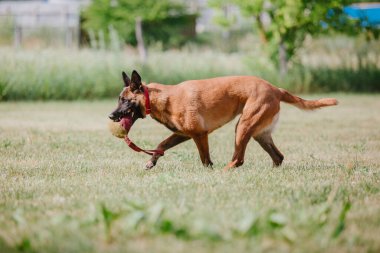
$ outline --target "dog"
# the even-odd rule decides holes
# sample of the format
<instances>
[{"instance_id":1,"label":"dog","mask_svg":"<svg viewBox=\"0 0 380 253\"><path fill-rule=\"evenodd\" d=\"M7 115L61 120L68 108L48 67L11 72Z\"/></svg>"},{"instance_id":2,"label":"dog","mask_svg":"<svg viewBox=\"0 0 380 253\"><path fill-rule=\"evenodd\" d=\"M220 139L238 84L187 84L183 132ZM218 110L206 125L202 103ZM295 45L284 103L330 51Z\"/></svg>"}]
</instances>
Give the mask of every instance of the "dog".
<instances>
[{"instance_id":1,"label":"dog","mask_svg":"<svg viewBox=\"0 0 380 253\"><path fill-rule=\"evenodd\" d=\"M199 152L200 159L204 166L212 166L209 150L208 135L214 131L232 120L240 114L240 117L235 128L235 149L231 160L225 168L229 169L243 165L245 152L248 142L252 137L268 153L272 160L274 166L280 166L285 158L274 143L271 135L279 118L280 102L288 103L304 110L312 110L323 107L337 105L338 101L333 98L324 98L316 100L305 100L292 94L285 90L274 86L264 80L254 76L230 76L199 80L193 80L185 81L177 85L165 85L157 83L143 84L140 76L134 69L130 79L123 71L122 76L124 83L124 87L120 94L117 108L108 116L112 120L117 122L127 117L131 119L132 124L138 119L147 117L146 107L150 102L151 117L173 132L170 136L157 145L156 150L165 151L179 144L191 139L195 142ZM153 168L162 154L154 153L146 165L147 170Z\"/></svg>"}]
</instances>

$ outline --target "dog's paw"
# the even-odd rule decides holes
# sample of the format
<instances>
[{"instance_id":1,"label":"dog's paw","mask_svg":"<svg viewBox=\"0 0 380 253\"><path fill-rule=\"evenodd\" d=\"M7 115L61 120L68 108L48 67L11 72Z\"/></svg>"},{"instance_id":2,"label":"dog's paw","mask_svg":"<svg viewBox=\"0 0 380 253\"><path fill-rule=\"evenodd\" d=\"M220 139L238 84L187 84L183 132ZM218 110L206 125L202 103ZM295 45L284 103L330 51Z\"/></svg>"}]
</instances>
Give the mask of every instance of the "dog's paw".
<instances>
[{"instance_id":1,"label":"dog's paw","mask_svg":"<svg viewBox=\"0 0 380 253\"><path fill-rule=\"evenodd\" d=\"M223 170L225 172L230 171L238 166L236 166L236 165L238 161L239 160L233 160L235 161L231 161L228 165L226 165Z\"/></svg>"},{"instance_id":2,"label":"dog's paw","mask_svg":"<svg viewBox=\"0 0 380 253\"><path fill-rule=\"evenodd\" d=\"M148 161L145 166L146 170L152 169L155 165L152 161Z\"/></svg>"}]
</instances>

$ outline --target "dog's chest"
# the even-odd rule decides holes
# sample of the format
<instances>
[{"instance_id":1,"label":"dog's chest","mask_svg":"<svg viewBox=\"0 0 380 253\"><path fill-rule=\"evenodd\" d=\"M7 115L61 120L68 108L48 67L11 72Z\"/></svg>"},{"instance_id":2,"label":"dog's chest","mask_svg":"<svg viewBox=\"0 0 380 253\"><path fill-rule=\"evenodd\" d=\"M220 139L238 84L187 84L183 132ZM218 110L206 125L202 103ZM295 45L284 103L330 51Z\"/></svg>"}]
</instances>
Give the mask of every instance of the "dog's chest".
<instances>
[{"instance_id":1,"label":"dog's chest","mask_svg":"<svg viewBox=\"0 0 380 253\"><path fill-rule=\"evenodd\" d=\"M179 132L179 131L175 126L175 125L161 118L157 118L159 117L153 119L157 120L156 121L162 124L166 127L173 132Z\"/></svg>"}]
</instances>

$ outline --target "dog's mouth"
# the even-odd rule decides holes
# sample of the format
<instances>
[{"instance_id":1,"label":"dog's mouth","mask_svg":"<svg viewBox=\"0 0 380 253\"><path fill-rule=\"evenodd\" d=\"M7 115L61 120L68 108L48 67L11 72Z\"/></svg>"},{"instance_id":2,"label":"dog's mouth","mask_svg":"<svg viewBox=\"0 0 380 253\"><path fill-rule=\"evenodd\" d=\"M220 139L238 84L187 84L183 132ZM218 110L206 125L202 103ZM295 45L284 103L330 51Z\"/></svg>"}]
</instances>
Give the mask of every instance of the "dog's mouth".
<instances>
[{"instance_id":1,"label":"dog's mouth","mask_svg":"<svg viewBox=\"0 0 380 253\"><path fill-rule=\"evenodd\" d=\"M130 129L136 120L143 117L139 109L135 107L135 111L133 108L129 108L124 112L115 112L113 113L109 116L112 121L116 122L120 122L120 124L126 131L128 133Z\"/></svg>"},{"instance_id":2,"label":"dog's mouth","mask_svg":"<svg viewBox=\"0 0 380 253\"><path fill-rule=\"evenodd\" d=\"M129 109L125 112L127 113L119 113L118 115L112 114L112 116L110 116L111 120L115 121L113 122L118 122L122 121L122 119L126 118L126 119L135 121L139 117L134 117L137 116L137 112L136 114L132 109Z\"/></svg>"}]
</instances>

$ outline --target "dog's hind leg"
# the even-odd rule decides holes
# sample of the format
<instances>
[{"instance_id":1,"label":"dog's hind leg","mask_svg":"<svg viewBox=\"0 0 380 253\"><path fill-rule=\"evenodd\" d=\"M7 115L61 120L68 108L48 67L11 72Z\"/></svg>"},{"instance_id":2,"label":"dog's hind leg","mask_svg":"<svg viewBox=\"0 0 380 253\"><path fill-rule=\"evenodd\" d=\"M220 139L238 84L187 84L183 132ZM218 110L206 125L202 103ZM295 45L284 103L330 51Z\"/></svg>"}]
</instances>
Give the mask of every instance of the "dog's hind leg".
<instances>
[{"instance_id":1,"label":"dog's hind leg","mask_svg":"<svg viewBox=\"0 0 380 253\"><path fill-rule=\"evenodd\" d=\"M190 137L182 135L177 134L173 134L159 144L156 149L156 150L160 150L165 151L181 143L190 139ZM158 160L161 156L162 155L156 154L152 156L152 157L146 164L146 169L150 169L155 166Z\"/></svg>"},{"instance_id":2,"label":"dog's hind leg","mask_svg":"<svg viewBox=\"0 0 380 253\"><path fill-rule=\"evenodd\" d=\"M265 132L255 137L254 138L268 154L269 154L273 161L273 165L275 166L279 166L281 165L284 158L283 154L281 153L275 145L271 136L271 133L269 132Z\"/></svg>"},{"instance_id":3,"label":"dog's hind leg","mask_svg":"<svg viewBox=\"0 0 380 253\"><path fill-rule=\"evenodd\" d=\"M204 166L208 167L210 166L211 168L213 164L210 157L209 150L208 140L208 136L207 134L203 134L201 135L197 135L193 136L194 141L196 144L199 152L200 158Z\"/></svg>"},{"instance_id":4,"label":"dog's hind leg","mask_svg":"<svg viewBox=\"0 0 380 253\"><path fill-rule=\"evenodd\" d=\"M250 124L251 123L247 121L242 117L245 115L242 115L236 127L235 148L235 149L231 162L225 167L225 171L226 170L233 167L238 167L242 165L243 166L246 147L252 135L252 128Z\"/></svg>"},{"instance_id":5,"label":"dog's hind leg","mask_svg":"<svg viewBox=\"0 0 380 253\"><path fill-rule=\"evenodd\" d=\"M252 135L252 133L259 121L260 117L258 117L261 112L259 108L251 108L248 110L243 111L242 115L239 119L235 129L236 136L235 137L235 150L231 162L225 167L225 171L231 168L236 167L243 166L246 147Z\"/></svg>"},{"instance_id":6,"label":"dog's hind leg","mask_svg":"<svg viewBox=\"0 0 380 253\"><path fill-rule=\"evenodd\" d=\"M248 143L252 136L255 136L263 130L266 126L272 122L273 118L279 110L279 105L271 103L263 103L251 102L251 104L248 100L236 127L235 150L231 161L225 168L225 170L243 165L244 161L245 151Z\"/></svg>"}]
</instances>

